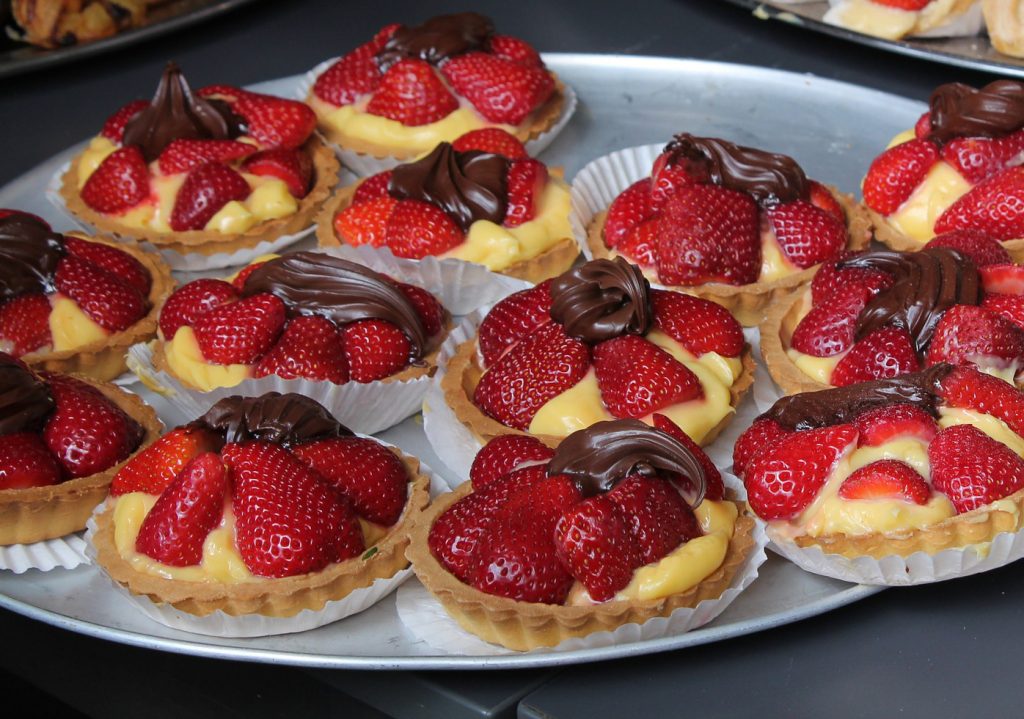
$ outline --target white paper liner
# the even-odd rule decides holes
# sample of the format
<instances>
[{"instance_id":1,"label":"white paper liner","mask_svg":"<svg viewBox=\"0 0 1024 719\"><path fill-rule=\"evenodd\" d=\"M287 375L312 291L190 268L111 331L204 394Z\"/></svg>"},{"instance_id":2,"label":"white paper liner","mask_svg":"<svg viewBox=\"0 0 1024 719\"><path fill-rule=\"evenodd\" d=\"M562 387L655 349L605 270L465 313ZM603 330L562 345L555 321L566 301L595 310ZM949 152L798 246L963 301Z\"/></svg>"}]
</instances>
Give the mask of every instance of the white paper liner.
<instances>
[{"instance_id":1,"label":"white paper liner","mask_svg":"<svg viewBox=\"0 0 1024 719\"><path fill-rule=\"evenodd\" d=\"M391 169L408 160L401 160L392 156L380 158L346 149L332 143L324 136L324 141L333 146L341 162L354 173L361 177L367 177ZM578 98L572 87L564 85L564 97L562 110L554 125L537 137L526 142L524 147L531 156L538 157L552 142L568 123L575 111L578 104ZM302 77L296 89L295 98L305 102L317 78L340 58L334 57L320 63Z\"/></svg>"},{"instance_id":2,"label":"white paper liner","mask_svg":"<svg viewBox=\"0 0 1024 719\"><path fill-rule=\"evenodd\" d=\"M244 248L231 252L224 252L207 255L196 252L184 254L159 246L147 241L134 239L129 236L114 235L99 232L91 225L70 211L60 193L62 178L70 166L70 161L60 167L50 179L45 190L46 197L51 204L85 232L92 234L102 234L118 241L138 247L144 251L157 254L165 261L172 270L196 272L248 264L262 255L276 253L309 235L315 230L315 223L298 233L280 236L272 241L264 241L251 248Z\"/></svg>"},{"instance_id":3,"label":"white paper liner","mask_svg":"<svg viewBox=\"0 0 1024 719\"><path fill-rule=\"evenodd\" d=\"M18 575L30 569L49 571L58 567L72 569L90 561L86 553L86 544L81 532L62 537L26 544L0 546L0 570L8 570Z\"/></svg>"},{"instance_id":4,"label":"white paper liner","mask_svg":"<svg viewBox=\"0 0 1024 719\"><path fill-rule=\"evenodd\" d=\"M947 20L931 30L919 33L910 32L904 37L917 38L968 37L979 35L984 27L984 21L981 0L977 0L968 10ZM849 4L849 0L828 0L830 8L822 18L824 23L848 29L854 29L842 22L843 10L842 6ZM935 0L940 3L944 0Z\"/></svg>"}]
</instances>

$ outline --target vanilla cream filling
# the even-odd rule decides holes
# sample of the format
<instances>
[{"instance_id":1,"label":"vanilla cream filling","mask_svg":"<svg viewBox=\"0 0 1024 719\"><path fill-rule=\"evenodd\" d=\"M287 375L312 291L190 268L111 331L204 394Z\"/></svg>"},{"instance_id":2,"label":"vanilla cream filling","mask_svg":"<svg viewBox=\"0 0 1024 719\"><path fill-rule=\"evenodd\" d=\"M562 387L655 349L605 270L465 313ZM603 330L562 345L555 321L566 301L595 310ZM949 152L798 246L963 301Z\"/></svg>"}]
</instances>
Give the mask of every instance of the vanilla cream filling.
<instances>
[{"instance_id":1,"label":"vanilla cream filling","mask_svg":"<svg viewBox=\"0 0 1024 719\"><path fill-rule=\"evenodd\" d=\"M901 38L911 33L918 22L919 12L900 9L877 4L868 0L847 0L839 4L832 6L824 16L825 22L874 36L892 40Z\"/></svg>"},{"instance_id":2,"label":"vanilla cream filling","mask_svg":"<svg viewBox=\"0 0 1024 719\"><path fill-rule=\"evenodd\" d=\"M52 308L48 320L52 341L53 350L58 352L72 350L106 339L111 334L91 318L70 298L58 293L51 298Z\"/></svg>"},{"instance_id":3,"label":"vanilla cream filling","mask_svg":"<svg viewBox=\"0 0 1024 719\"><path fill-rule=\"evenodd\" d=\"M997 417L969 409L942 407L938 410L940 414L939 426L943 428L963 424L972 425L993 439L1008 447L1018 455L1024 458L1024 438L1014 432L1007 424Z\"/></svg>"},{"instance_id":4,"label":"vanilla cream filling","mask_svg":"<svg viewBox=\"0 0 1024 719\"><path fill-rule=\"evenodd\" d=\"M943 160L939 160L928 172L922 181L898 209L892 214L886 217L887 222L900 233L920 243L925 243L935 235L934 226L937 219L954 203L972 189L972 185L951 165Z\"/></svg>"},{"instance_id":5,"label":"vanilla cream filling","mask_svg":"<svg viewBox=\"0 0 1024 719\"><path fill-rule=\"evenodd\" d=\"M174 337L168 342L163 343L166 362L175 376L201 391L210 391L219 387L233 387L252 376L254 366L242 364L234 364L222 365L209 363L204 357L191 327L183 324L175 333Z\"/></svg>"}]
</instances>

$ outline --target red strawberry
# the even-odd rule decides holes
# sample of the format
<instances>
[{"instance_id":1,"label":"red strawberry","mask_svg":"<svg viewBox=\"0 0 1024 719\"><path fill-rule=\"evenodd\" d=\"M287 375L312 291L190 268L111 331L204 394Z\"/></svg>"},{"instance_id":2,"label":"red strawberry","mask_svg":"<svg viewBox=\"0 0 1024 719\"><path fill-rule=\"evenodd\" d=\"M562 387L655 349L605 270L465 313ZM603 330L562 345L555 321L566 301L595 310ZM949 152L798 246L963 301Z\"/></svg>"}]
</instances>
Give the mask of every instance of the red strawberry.
<instances>
[{"instance_id":1,"label":"red strawberry","mask_svg":"<svg viewBox=\"0 0 1024 719\"><path fill-rule=\"evenodd\" d=\"M874 462L859 468L843 481L838 492L841 498L849 500L862 500L887 499L900 500L919 505L927 504L931 494L930 488L924 478L910 466L900 461L888 459Z\"/></svg>"},{"instance_id":2,"label":"red strawberry","mask_svg":"<svg viewBox=\"0 0 1024 719\"><path fill-rule=\"evenodd\" d=\"M671 483L661 478L633 475L618 483L606 496L619 507L625 518L630 531L640 551L641 564L656 562L672 551L683 542L701 535L699 525L692 511Z\"/></svg>"},{"instance_id":3,"label":"red strawberry","mask_svg":"<svg viewBox=\"0 0 1024 719\"><path fill-rule=\"evenodd\" d=\"M967 228L944 233L935 237L927 243L925 247L947 247L958 251L970 259L980 268L985 266L1011 262L1010 255L1002 245L979 230Z\"/></svg>"},{"instance_id":4,"label":"red strawberry","mask_svg":"<svg viewBox=\"0 0 1024 719\"><path fill-rule=\"evenodd\" d=\"M873 161L863 182L862 188L865 204L880 214L889 215L895 212L907 199L924 178L927 173L939 159L939 154L935 144L925 139L914 139L887 149Z\"/></svg>"},{"instance_id":5,"label":"red strawberry","mask_svg":"<svg viewBox=\"0 0 1024 719\"><path fill-rule=\"evenodd\" d=\"M160 496L141 524L135 546L137 551L164 564L174 566L199 565L203 558L203 548L207 535L221 522L228 485L228 474L219 456L211 451L193 458L173 480Z\"/></svg>"},{"instance_id":6,"label":"red strawberry","mask_svg":"<svg viewBox=\"0 0 1024 719\"><path fill-rule=\"evenodd\" d=\"M38 434L29 432L0 435L0 490L16 489L45 486L56 484L62 480L62 467Z\"/></svg>"},{"instance_id":7,"label":"red strawberry","mask_svg":"<svg viewBox=\"0 0 1024 719\"><path fill-rule=\"evenodd\" d=\"M742 352L745 342L741 326L726 309L715 303L678 292L652 290L651 295L654 311L654 323L656 328L674 339L697 357L709 352L715 352L725 357L737 357Z\"/></svg>"},{"instance_id":8,"label":"red strawberry","mask_svg":"<svg viewBox=\"0 0 1024 719\"><path fill-rule=\"evenodd\" d=\"M915 136L919 138L926 138L931 132L931 121L930 112L925 112L920 116L915 124L914 129Z\"/></svg>"},{"instance_id":9,"label":"red strawberry","mask_svg":"<svg viewBox=\"0 0 1024 719\"><path fill-rule=\"evenodd\" d=\"M398 521L405 506L408 493L409 475L401 459L385 446L374 440L355 437L339 437L313 441L293 447L291 451L315 470L350 501L357 514L379 525L390 526Z\"/></svg>"},{"instance_id":10,"label":"red strawberry","mask_svg":"<svg viewBox=\"0 0 1024 719\"><path fill-rule=\"evenodd\" d=\"M660 212L668 198L676 192L681 186L694 183L696 179L690 174L687 162L677 162L672 152L664 152L654 161L650 182L650 205L652 212Z\"/></svg>"},{"instance_id":11,"label":"red strawberry","mask_svg":"<svg viewBox=\"0 0 1024 719\"><path fill-rule=\"evenodd\" d=\"M639 552L633 541L626 519L622 511L608 495L595 495L573 507L558 520L555 529L555 541L559 558L574 577L584 585L593 600L601 602L611 599L630 582L634 571L641 563Z\"/></svg>"},{"instance_id":12,"label":"red strawberry","mask_svg":"<svg viewBox=\"0 0 1024 719\"><path fill-rule=\"evenodd\" d=\"M134 100L129 102L120 108L106 120L102 129L100 135L118 144L122 143L124 130L128 122L137 114L150 105L150 102L145 100Z\"/></svg>"},{"instance_id":13,"label":"red strawberry","mask_svg":"<svg viewBox=\"0 0 1024 719\"><path fill-rule=\"evenodd\" d=\"M680 441L694 456L704 470L706 481L705 499L718 501L724 498L724 485L719 471L711 459L685 432L664 415L655 413L653 417L653 423L656 428L665 432ZM692 483L688 477L673 478L674 483L681 488L689 495L692 491Z\"/></svg>"},{"instance_id":14,"label":"red strawberry","mask_svg":"<svg viewBox=\"0 0 1024 719\"><path fill-rule=\"evenodd\" d=\"M413 305L422 322L428 336L436 335L443 329L446 319L444 307L440 303L429 291L417 286L400 282L394 282L398 288Z\"/></svg>"},{"instance_id":15,"label":"red strawberry","mask_svg":"<svg viewBox=\"0 0 1024 719\"><path fill-rule=\"evenodd\" d=\"M0 219L13 216L17 216L29 218L32 220L45 227L45 229L50 230L51 228L47 222L37 215L19 210L0 208Z\"/></svg>"},{"instance_id":16,"label":"red strawberry","mask_svg":"<svg viewBox=\"0 0 1024 719\"><path fill-rule=\"evenodd\" d=\"M365 545L359 522L348 501L334 490L303 462L281 447L260 440L243 444L228 444L221 455L232 471L234 511L236 515L236 541L243 560L250 571L259 576L273 577L295 576L321 570L327 565L357 556L364 551Z\"/></svg>"},{"instance_id":17,"label":"red strawberry","mask_svg":"<svg viewBox=\"0 0 1024 719\"><path fill-rule=\"evenodd\" d=\"M51 305L46 295L33 293L19 296L0 304L0 344L10 343L10 349L15 356L20 356L52 344L49 320Z\"/></svg>"},{"instance_id":18,"label":"red strawberry","mask_svg":"<svg viewBox=\"0 0 1024 719\"><path fill-rule=\"evenodd\" d=\"M947 208L935 222L935 233L942 233L952 230L974 228L984 232L994 239L1001 241L1024 237L1024 167L1011 167L980 183Z\"/></svg>"},{"instance_id":19,"label":"red strawberry","mask_svg":"<svg viewBox=\"0 0 1024 719\"><path fill-rule=\"evenodd\" d=\"M832 258L845 247L847 238L846 226L844 221L806 201L798 200L771 208L766 214L774 230L776 240L784 256L792 263L803 270Z\"/></svg>"},{"instance_id":20,"label":"red strawberry","mask_svg":"<svg viewBox=\"0 0 1024 719\"><path fill-rule=\"evenodd\" d=\"M921 10L931 2L931 0L873 0L879 4L907 11L917 11Z\"/></svg>"},{"instance_id":21,"label":"red strawberry","mask_svg":"<svg viewBox=\"0 0 1024 719\"><path fill-rule=\"evenodd\" d=\"M1009 320L1024 330L1024 295L989 294L985 296L981 306L985 309L995 313ZM0 306L0 337L4 336L2 315L4 309Z\"/></svg>"},{"instance_id":22,"label":"red strawberry","mask_svg":"<svg viewBox=\"0 0 1024 719\"><path fill-rule=\"evenodd\" d=\"M515 125L522 123L529 114L547 100L555 89L554 81L550 73L541 67L527 66L493 55L488 55L481 52L470 52L450 59L442 68L442 72L455 91L467 99L484 118L491 122Z\"/></svg>"},{"instance_id":23,"label":"red strawberry","mask_svg":"<svg viewBox=\"0 0 1024 719\"><path fill-rule=\"evenodd\" d=\"M342 333L331 321L319 316L298 316L289 322L277 343L260 360L253 371L256 378L274 374L284 379L301 378L343 384L349 380L349 370Z\"/></svg>"},{"instance_id":24,"label":"red strawberry","mask_svg":"<svg viewBox=\"0 0 1024 719\"><path fill-rule=\"evenodd\" d=\"M401 200L395 206L388 219L385 231L385 243L397 257L420 259L425 256L441 254L463 242L465 238L462 232L449 215L436 206L417 200ZM369 203L357 207L369 207Z\"/></svg>"},{"instance_id":25,"label":"red strawberry","mask_svg":"<svg viewBox=\"0 0 1024 719\"><path fill-rule=\"evenodd\" d=\"M526 463L545 463L553 456L554 451L534 436L509 434L498 436L492 439L478 452L473 461L469 473L469 477L475 490L491 484Z\"/></svg>"},{"instance_id":26,"label":"red strawberry","mask_svg":"<svg viewBox=\"0 0 1024 719\"><path fill-rule=\"evenodd\" d=\"M548 323L522 340L515 349L498 359L482 377L474 393L474 402L484 413L513 428L525 430L539 409L550 399L576 385L586 373L590 365L590 350L584 343L568 336L560 325Z\"/></svg>"},{"instance_id":27,"label":"red strawberry","mask_svg":"<svg viewBox=\"0 0 1024 719\"><path fill-rule=\"evenodd\" d=\"M138 290L143 297L147 297L151 288L152 280L149 273L141 262L131 255L113 246L98 242L87 241L71 235L65 235L64 239L65 247L69 253L98 266L116 276L124 282Z\"/></svg>"},{"instance_id":28,"label":"red strawberry","mask_svg":"<svg viewBox=\"0 0 1024 719\"><path fill-rule=\"evenodd\" d=\"M231 285L239 292L243 291L249 276L265 262L255 262L245 267L238 272L230 282Z\"/></svg>"},{"instance_id":29,"label":"red strawberry","mask_svg":"<svg viewBox=\"0 0 1024 719\"><path fill-rule=\"evenodd\" d=\"M380 48L376 42L372 41L358 47L334 63L316 79L312 92L320 99L337 106L352 104L362 95L373 92L379 87L382 75L374 57Z\"/></svg>"},{"instance_id":30,"label":"red strawberry","mask_svg":"<svg viewBox=\"0 0 1024 719\"><path fill-rule=\"evenodd\" d=\"M943 362L961 364L982 358L1002 360L1000 366L1007 366L1024 358L1024 331L1009 320L982 307L966 305L956 305L944 313L937 326L929 346L927 358L928 364Z\"/></svg>"},{"instance_id":31,"label":"red strawberry","mask_svg":"<svg viewBox=\"0 0 1024 719\"><path fill-rule=\"evenodd\" d=\"M102 327L113 332L122 331L140 319L146 312L145 300L137 290L123 282L115 276L92 263L69 254L60 261L55 276L55 286L59 292L69 297L92 319Z\"/></svg>"},{"instance_id":32,"label":"red strawberry","mask_svg":"<svg viewBox=\"0 0 1024 719\"><path fill-rule=\"evenodd\" d=\"M248 93L239 97L231 108L246 120L248 127L248 135L254 138L263 148L296 148L302 146L316 128L317 119L313 110L302 102L256 93Z\"/></svg>"},{"instance_id":33,"label":"red strawberry","mask_svg":"<svg viewBox=\"0 0 1024 719\"><path fill-rule=\"evenodd\" d=\"M543 63L538 53L531 45L516 37L501 35L493 35L490 40L490 50L495 55L520 64L542 67Z\"/></svg>"},{"instance_id":34,"label":"red strawberry","mask_svg":"<svg viewBox=\"0 0 1024 719\"><path fill-rule=\"evenodd\" d=\"M550 312L551 304L550 279L530 289L517 292L498 302L488 313L482 322L478 331L478 343L485 366L489 367L494 364L506 349L513 346L540 326L551 321Z\"/></svg>"},{"instance_id":35,"label":"red strawberry","mask_svg":"<svg viewBox=\"0 0 1024 719\"><path fill-rule=\"evenodd\" d=\"M1024 131L1018 131L999 138L973 137L961 137L952 139L942 147L942 158L959 171L961 175L974 185L1002 170L1024 152Z\"/></svg>"},{"instance_id":36,"label":"red strawberry","mask_svg":"<svg viewBox=\"0 0 1024 719\"><path fill-rule=\"evenodd\" d=\"M1014 295L1024 295L1024 266L1013 264L1008 261L1004 264L992 264L979 268L983 287L987 293L998 293Z\"/></svg>"},{"instance_id":37,"label":"red strawberry","mask_svg":"<svg viewBox=\"0 0 1024 719\"><path fill-rule=\"evenodd\" d=\"M901 328L887 326L873 332L854 344L849 353L841 359L833 371L830 380L832 385L843 386L876 379L890 378L920 370L920 364L908 333Z\"/></svg>"},{"instance_id":38,"label":"red strawberry","mask_svg":"<svg viewBox=\"0 0 1024 719\"><path fill-rule=\"evenodd\" d=\"M548 174L546 166L538 160L527 158L514 161L510 164L507 177L508 197L508 205L503 225L514 228L535 218L537 198L541 195L548 179Z\"/></svg>"},{"instance_id":39,"label":"red strawberry","mask_svg":"<svg viewBox=\"0 0 1024 719\"><path fill-rule=\"evenodd\" d=\"M525 159L530 158L524 145L517 137L500 128L486 127L468 132L456 139L452 144L453 149L460 152L475 150L501 155L511 160Z\"/></svg>"},{"instance_id":40,"label":"red strawberry","mask_svg":"<svg viewBox=\"0 0 1024 719\"><path fill-rule=\"evenodd\" d=\"M801 352L817 357L831 357L853 346L857 319L872 294L868 288L861 284L842 286L820 303L814 306L796 327L791 340L791 346Z\"/></svg>"},{"instance_id":41,"label":"red strawberry","mask_svg":"<svg viewBox=\"0 0 1024 719\"><path fill-rule=\"evenodd\" d=\"M961 366L956 368L941 381L939 392L949 407L970 409L999 418L1004 422L1016 433L1024 438L1024 393L1009 383L969 366Z\"/></svg>"},{"instance_id":42,"label":"red strawberry","mask_svg":"<svg viewBox=\"0 0 1024 719\"><path fill-rule=\"evenodd\" d=\"M365 383L385 378L403 369L408 363L411 350L411 345L407 337L394 325L386 321L377 319L369 319L353 322L344 327L344 338L346 353L348 357L350 380Z\"/></svg>"},{"instance_id":43,"label":"red strawberry","mask_svg":"<svg viewBox=\"0 0 1024 719\"><path fill-rule=\"evenodd\" d=\"M161 310L159 318L159 328L165 340L171 340L180 327L185 325L192 326L200 316L217 307L235 301L238 297L238 292L232 284L216 279L197 279L176 290L166 301Z\"/></svg>"},{"instance_id":44,"label":"red strawberry","mask_svg":"<svg viewBox=\"0 0 1024 719\"><path fill-rule=\"evenodd\" d=\"M458 103L443 83L429 63L418 59L404 59L394 64L384 75L378 88L366 108L367 113L384 117L408 126L420 126L438 121L458 109Z\"/></svg>"},{"instance_id":45,"label":"red strawberry","mask_svg":"<svg viewBox=\"0 0 1024 719\"><path fill-rule=\"evenodd\" d=\"M661 217L656 217L644 221L629 231L625 238L621 240L616 248L617 252L643 268L654 268L657 261L656 251L658 237L661 231Z\"/></svg>"},{"instance_id":46,"label":"red strawberry","mask_svg":"<svg viewBox=\"0 0 1024 719\"><path fill-rule=\"evenodd\" d=\"M368 244L375 247L384 246L386 239L388 222L398 202L388 194L380 197L364 201L359 204L354 204L336 214L333 223L336 234L347 243L354 246Z\"/></svg>"},{"instance_id":47,"label":"red strawberry","mask_svg":"<svg viewBox=\"0 0 1024 719\"><path fill-rule=\"evenodd\" d=\"M844 209L829 189L825 186L813 180L808 180L809 196L809 200L811 204L833 215L845 225L846 221L846 215Z\"/></svg>"},{"instance_id":48,"label":"red strawberry","mask_svg":"<svg viewBox=\"0 0 1024 719\"><path fill-rule=\"evenodd\" d=\"M671 405L702 397L703 391L699 380L694 373L662 349L636 335L624 335L600 343L593 348L593 362L603 402L613 416L620 418L631 417L637 418Z\"/></svg>"},{"instance_id":49,"label":"red strawberry","mask_svg":"<svg viewBox=\"0 0 1024 719\"><path fill-rule=\"evenodd\" d=\"M140 443L144 434L143 428L97 390L81 381L68 376L47 375L46 379L57 407L48 419L43 431L43 438L50 451L54 454L69 476L74 478L88 476L109 468L126 458Z\"/></svg>"},{"instance_id":50,"label":"red strawberry","mask_svg":"<svg viewBox=\"0 0 1024 719\"><path fill-rule=\"evenodd\" d=\"M912 405L900 402L896 402L869 410L858 415L852 423L860 433L858 446L879 446L894 440L911 437L927 442L933 439L938 429L936 421L927 411Z\"/></svg>"},{"instance_id":51,"label":"red strawberry","mask_svg":"<svg viewBox=\"0 0 1024 719\"><path fill-rule=\"evenodd\" d=\"M285 324L285 306L278 297L265 293L261 293L213 309L198 317L192 325L197 342L204 358L209 362L217 364L252 364L272 347Z\"/></svg>"},{"instance_id":52,"label":"red strawberry","mask_svg":"<svg viewBox=\"0 0 1024 719\"><path fill-rule=\"evenodd\" d=\"M143 492L154 495L160 494L193 458L203 453L217 451L222 442L216 434L200 428L179 427L171 431L137 454L120 469L113 479L110 490L111 495L116 496L133 492Z\"/></svg>"},{"instance_id":53,"label":"red strawberry","mask_svg":"<svg viewBox=\"0 0 1024 719\"><path fill-rule=\"evenodd\" d=\"M942 430L929 445L928 450L932 484L936 490L946 495L952 502L959 513L967 512L1008 496L1024 488L1024 460L1007 446L991 438L972 425L955 425Z\"/></svg>"},{"instance_id":54,"label":"red strawberry","mask_svg":"<svg viewBox=\"0 0 1024 719\"><path fill-rule=\"evenodd\" d=\"M604 225L604 240L608 247L616 248L619 244L631 231L652 214L650 195L650 183L647 178L634 183L616 197L609 207Z\"/></svg>"},{"instance_id":55,"label":"red strawberry","mask_svg":"<svg viewBox=\"0 0 1024 719\"><path fill-rule=\"evenodd\" d=\"M846 424L793 433L755 459L744 480L748 495L748 502L757 515L765 520L788 519L799 513L813 501L840 458L855 446L858 434L854 426Z\"/></svg>"},{"instance_id":56,"label":"red strawberry","mask_svg":"<svg viewBox=\"0 0 1024 719\"><path fill-rule=\"evenodd\" d=\"M854 257L860 253L848 252L843 252L834 260L824 262L816 272L811 284L812 300L815 305L819 304L839 288L854 284L862 285L868 289L870 296L892 285L894 280L892 275L882 271L857 268L845 268L840 270L835 267L841 261Z\"/></svg>"},{"instance_id":57,"label":"red strawberry","mask_svg":"<svg viewBox=\"0 0 1024 719\"><path fill-rule=\"evenodd\" d=\"M109 214L119 213L137 205L149 197L150 192L148 168L141 151L137 146L131 145L119 149L108 155L86 181L81 190L81 198L89 207L98 212Z\"/></svg>"},{"instance_id":58,"label":"red strawberry","mask_svg":"<svg viewBox=\"0 0 1024 719\"><path fill-rule=\"evenodd\" d=\"M260 176L274 177L284 181L292 195L297 198L305 197L309 192L313 177L313 167L311 158L299 149L275 148L259 152L247 158L241 167L242 171Z\"/></svg>"},{"instance_id":59,"label":"red strawberry","mask_svg":"<svg viewBox=\"0 0 1024 719\"><path fill-rule=\"evenodd\" d=\"M352 197L352 205L361 204L368 201L389 196L388 191L389 184L393 173L390 169L371 176L363 180L358 186Z\"/></svg>"},{"instance_id":60,"label":"red strawberry","mask_svg":"<svg viewBox=\"0 0 1024 719\"><path fill-rule=\"evenodd\" d=\"M733 470L739 477L744 478L747 472L765 452L773 448L793 432L772 419L760 416L738 439L733 449Z\"/></svg>"},{"instance_id":61,"label":"red strawberry","mask_svg":"<svg viewBox=\"0 0 1024 719\"><path fill-rule=\"evenodd\" d=\"M748 194L713 185L690 185L679 188L666 203L663 223L657 246L657 269L660 280L667 284L698 284L715 281L741 285L756 282L761 266L761 246L757 206Z\"/></svg>"},{"instance_id":62,"label":"red strawberry","mask_svg":"<svg viewBox=\"0 0 1024 719\"><path fill-rule=\"evenodd\" d=\"M185 179L179 191L173 207L169 223L174 231L201 230L218 211L229 202L245 200L251 192L250 187L244 178L236 171L225 165L217 163L208 163L191 170Z\"/></svg>"},{"instance_id":63,"label":"red strawberry","mask_svg":"<svg viewBox=\"0 0 1024 719\"><path fill-rule=\"evenodd\" d=\"M160 171L166 175L186 172L209 162L218 162L222 163L246 157L257 151L253 145L232 140L188 139L178 139L172 141L160 154L158 161Z\"/></svg>"}]
</instances>

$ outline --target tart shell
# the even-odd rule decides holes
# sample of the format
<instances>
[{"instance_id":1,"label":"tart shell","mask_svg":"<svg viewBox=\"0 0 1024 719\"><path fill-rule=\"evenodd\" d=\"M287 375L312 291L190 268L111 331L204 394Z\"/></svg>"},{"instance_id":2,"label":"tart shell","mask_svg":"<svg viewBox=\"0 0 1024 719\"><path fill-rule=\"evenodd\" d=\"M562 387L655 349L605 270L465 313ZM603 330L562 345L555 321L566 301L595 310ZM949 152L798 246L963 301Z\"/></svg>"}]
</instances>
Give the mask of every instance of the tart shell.
<instances>
[{"instance_id":1,"label":"tart shell","mask_svg":"<svg viewBox=\"0 0 1024 719\"><path fill-rule=\"evenodd\" d=\"M861 203L863 210L870 222L874 238L894 250L908 252L915 252L921 250L926 244L912 239L894 229L883 216ZM1012 261L1019 264L1024 262L1024 239L1014 239L1000 242L1010 255Z\"/></svg>"},{"instance_id":2,"label":"tart shell","mask_svg":"<svg viewBox=\"0 0 1024 719\"><path fill-rule=\"evenodd\" d=\"M787 354L786 349L790 344L790 339L803 314L802 310L810 296L809 285L804 292L793 293L772 305L768 310L759 328L760 338L760 348L763 359L772 378L786 394L823 390L832 387L815 380L800 370Z\"/></svg>"}]
</instances>

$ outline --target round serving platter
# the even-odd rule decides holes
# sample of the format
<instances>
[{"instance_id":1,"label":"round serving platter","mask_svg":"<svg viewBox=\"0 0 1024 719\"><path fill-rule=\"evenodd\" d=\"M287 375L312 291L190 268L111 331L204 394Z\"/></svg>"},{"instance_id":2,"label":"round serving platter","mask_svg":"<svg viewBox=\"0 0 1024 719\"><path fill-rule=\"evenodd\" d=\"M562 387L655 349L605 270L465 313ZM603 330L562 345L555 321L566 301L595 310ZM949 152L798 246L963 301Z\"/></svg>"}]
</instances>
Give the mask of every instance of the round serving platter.
<instances>
[{"instance_id":1,"label":"round serving platter","mask_svg":"<svg viewBox=\"0 0 1024 719\"><path fill-rule=\"evenodd\" d=\"M676 131L713 135L795 156L812 177L854 192L872 157L893 135L912 125L923 110L923 104L864 88L810 76L738 65L676 59L622 56L548 54L544 59L581 97L578 113L543 156L549 165L562 167L569 179L590 160L617 149L667 140ZM363 613L322 628L298 634L249 639L210 638L168 629L146 618L116 592L95 567L23 573L0 572L0 606L38 620L90 636L148 648L207 657L323 668L390 669L485 669L542 667L604 660L683 648L759 631L830 611L875 593L880 588L852 585L807 573L771 554L759 577L716 621L690 633L642 642L570 651L478 656L443 655L417 639L399 622L393 595ZM72 222L46 202L43 192L50 177L72 155L74 148L54 157L0 189L0 207L13 207L43 215L59 229L72 229ZM452 476L427 443L418 415L379 435L419 458L443 475ZM187 420L137 383L131 387L151 403L169 427ZM749 397L732 426L718 441L729 444L758 412ZM254 90L292 96L299 75L254 85ZM312 245L304 239L299 248Z\"/></svg>"}]
</instances>

